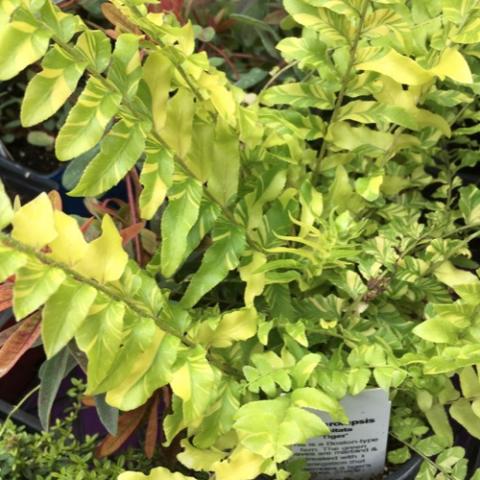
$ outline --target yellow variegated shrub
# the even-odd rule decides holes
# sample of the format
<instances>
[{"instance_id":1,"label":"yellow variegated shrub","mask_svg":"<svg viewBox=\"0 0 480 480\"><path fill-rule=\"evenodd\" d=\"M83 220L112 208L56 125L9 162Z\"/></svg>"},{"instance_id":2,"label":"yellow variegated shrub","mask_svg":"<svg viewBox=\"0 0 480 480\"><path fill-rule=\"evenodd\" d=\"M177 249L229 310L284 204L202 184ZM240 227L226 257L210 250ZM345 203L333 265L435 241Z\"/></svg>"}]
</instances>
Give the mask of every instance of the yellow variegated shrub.
<instances>
[{"instance_id":1,"label":"yellow variegated shrub","mask_svg":"<svg viewBox=\"0 0 480 480\"><path fill-rule=\"evenodd\" d=\"M181 435L179 462L190 474L172 473L161 466L147 475L125 471L118 480L190 480L195 471L219 480L252 480L263 474L283 480L291 474L292 445L329 432L327 425L308 409L326 411L335 421L347 422L340 400L375 385L390 391L393 404L391 433L407 447L390 453L391 462L404 463L410 456L408 448L436 458L423 465L419 478L466 478L466 463L456 448L447 413L479 438L480 382L479 276L468 245L479 235L480 190L475 186L462 187L460 172L480 160L478 152L479 32L480 5L470 0L284 0L284 7L302 35L283 39L277 47L288 63L257 96L247 95L211 65L205 52L197 52L192 24L181 25L171 16L149 12L144 1L111 0L111 8L124 22L117 26L115 42L77 17L61 11L51 0L1 0L0 5L0 80L10 79L35 61L42 65L28 84L20 117L26 127L50 118L82 84L78 97L56 139L56 156L66 162L100 146L70 194L82 197L102 195L135 168L140 170L139 212L142 220L160 222L151 259L145 267L129 257L113 219L104 215L96 238L88 242L80 227L82 220L54 209L46 193L14 210L2 186L0 197L0 281L13 280L13 308L17 321L42 310L42 341L50 363L66 351L88 371L87 394L103 396L110 407L129 412L145 405L160 388L173 394L162 425L166 447ZM455 387L451 376L459 374L460 388Z\"/></svg>"}]
</instances>

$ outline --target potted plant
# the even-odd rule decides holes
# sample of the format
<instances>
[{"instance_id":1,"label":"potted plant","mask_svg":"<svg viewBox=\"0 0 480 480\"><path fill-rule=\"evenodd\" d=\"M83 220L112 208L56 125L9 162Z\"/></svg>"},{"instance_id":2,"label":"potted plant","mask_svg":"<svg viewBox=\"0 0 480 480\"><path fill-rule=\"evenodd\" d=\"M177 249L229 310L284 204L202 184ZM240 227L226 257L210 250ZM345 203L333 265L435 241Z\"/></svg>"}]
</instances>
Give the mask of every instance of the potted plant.
<instances>
[{"instance_id":1,"label":"potted plant","mask_svg":"<svg viewBox=\"0 0 480 480\"><path fill-rule=\"evenodd\" d=\"M85 408L81 397L84 387L80 381L73 379L68 390L69 403L62 415L54 424L49 431L29 432L25 428L10 420L0 422L0 473L3 478L8 478L12 480L30 480L41 478L46 480L62 478L81 478L87 480L109 480L116 477L127 468L134 468L138 470L148 471L155 465L156 459L147 459L140 448L128 448L114 459L96 459L92 453L98 438L94 435L86 435L76 439L75 425Z\"/></svg>"},{"instance_id":2,"label":"potted plant","mask_svg":"<svg viewBox=\"0 0 480 480\"><path fill-rule=\"evenodd\" d=\"M281 41L278 48L289 63L258 96L246 95L210 64L205 52L196 52L192 25L179 25L175 17L151 11L140 1L113 0L117 36L114 44L99 30L90 29L76 16L63 13L49 1L26 1L3 6L0 39L0 79L9 78L43 56L42 69L27 87L20 119L28 126L45 120L63 106L84 74L87 83L56 139L56 156L63 162L101 145L70 195L84 197L99 196L138 167L143 188L138 203L140 218L160 224L152 249L152 237L145 238L136 260L127 256L114 221L108 214L98 221L98 237L86 242L79 221L63 213L45 194L14 210L4 194L1 201L0 281L13 280L13 310L19 322L41 309L42 341L50 362L72 357L88 371L88 395L105 395L106 404L125 412L137 412L162 391L164 411L162 443L170 457L147 478L204 478L248 480L261 476L307 478L292 449L331 431L326 423L349 423L341 403L378 387L388 392L392 403L390 463L405 464L413 452L423 459L417 479L479 477L468 469L463 448L454 445L452 418L478 439L480 384L476 367L480 354L477 315L480 281L468 246L480 233L480 191L473 185L463 188L457 172L476 161L466 129L476 116L478 11L475 2L404 2L400 0L285 0L284 5L299 35ZM387 473L387 478L414 478L410 464L402 473ZM119 479L144 478L143 474L123 473ZM329 415L330 421L320 418L312 409Z\"/></svg>"}]
</instances>

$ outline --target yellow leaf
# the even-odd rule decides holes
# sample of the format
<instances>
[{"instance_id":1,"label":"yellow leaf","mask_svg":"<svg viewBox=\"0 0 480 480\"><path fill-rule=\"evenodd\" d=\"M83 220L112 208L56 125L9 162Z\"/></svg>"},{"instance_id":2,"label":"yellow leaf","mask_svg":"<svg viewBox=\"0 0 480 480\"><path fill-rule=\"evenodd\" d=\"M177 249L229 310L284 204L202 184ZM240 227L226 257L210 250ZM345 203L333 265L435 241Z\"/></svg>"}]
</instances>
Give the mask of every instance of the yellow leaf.
<instances>
[{"instance_id":1,"label":"yellow leaf","mask_svg":"<svg viewBox=\"0 0 480 480\"><path fill-rule=\"evenodd\" d=\"M174 376L171 382L171 387L175 394L185 401L191 400L192 392L191 385L192 387L190 367L186 362L181 368L176 371Z\"/></svg>"},{"instance_id":2,"label":"yellow leaf","mask_svg":"<svg viewBox=\"0 0 480 480\"><path fill-rule=\"evenodd\" d=\"M231 456L225 461L218 463L214 468L216 480L252 480L262 473L262 464L265 462L263 457L239 445L233 452Z\"/></svg>"},{"instance_id":3,"label":"yellow leaf","mask_svg":"<svg viewBox=\"0 0 480 480\"><path fill-rule=\"evenodd\" d=\"M425 84L437 76L442 80L447 77L461 83L472 83L473 80L470 68L464 57L455 48L447 48L442 55L438 64L434 67L430 69L425 69L412 59L399 53L392 49L383 57L379 59L357 64L356 68L362 70L378 72L393 79L397 82L403 84L416 86Z\"/></svg>"},{"instance_id":4,"label":"yellow leaf","mask_svg":"<svg viewBox=\"0 0 480 480\"><path fill-rule=\"evenodd\" d=\"M38 249L43 247L52 241L57 237L57 233L54 220L53 207L46 193L42 193L33 200L23 206L15 213L12 221L13 227L12 236L14 239Z\"/></svg>"},{"instance_id":5,"label":"yellow leaf","mask_svg":"<svg viewBox=\"0 0 480 480\"><path fill-rule=\"evenodd\" d=\"M125 472L121 474L117 477L117 480L195 480L193 477L187 476L177 472L175 473L170 472L169 470L163 467L158 467L150 471L149 476L139 472Z\"/></svg>"},{"instance_id":6,"label":"yellow leaf","mask_svg":"<svg viewBox=\"0 0 480 480\"><path fill-rule=\"evenodd\" d=\"M429 71L437 76L442 80L446 77L448 77L455 81L462 83L473 83L473 77L469 65L461 53L457 50L453 48L447 48L442 55L438 64Z\"/></svg>"},{"instance_id":7,"label":"yellow leaf","mask_svg":"<svg viewBox=\"0 0 480 480\"><path fill-rule=\"evenodd\" d=\"M112 282L118 280L124 272L128 259L127 253L123 250L121 237L113 221L109 215L104 215L102 222L102 235L88 244L85 253L84 260L78 265L77 269L81 274L94 279L102 283Z\"/></svg>"},{"instance_id":8,"label":"yellow leaf","mask_svg":"<svg viewBox=\"0 0 480 480\"><path fill-rule=\"evenodd\" d=\"M470 284L478 284L479 280L477 276L470 272L463 270L455 268L452 263L447 261L435 270L434 274L439 281L454 289L459 286Z\"/></svg>"},{"instance_id":9,"label":"yellow leaf","mask_svg":"<svg viewBox=\"0 0 480 480\"><path fill-rule=\"evenodd\" d=\"M76 220L68 215L60 211L54 211L54 218L55 226L58 236L50 243L51 255L55 260L59 261L71 266L78 264L85 256L88 245L84 238L82 233Z\"/></svg>"},{"instance_id":10,"label":"yellow leaf","mask_svg":"<svg viewBox=\"0 0 480 480\"><path fill-rule=\"evenodd\" d=\"M225 458L227 454L217 449L199 449L192 446L188 440L182 440L181 444L184 450L177 455L177 459L185 466L189 469L199 471L211 471L217 463Z\"/></svg>"},{"instance_id":11,"label":"yellow leaf","mask_svg":"<svg viewBox=\"0 0 480 480\"><path fill-rule=\"evenodd\" d=\"M244 296L244 302L246 306L253 306L254 298L262 294L265 287L266 279L264 272L257 273L255 272L267 262L266 256L260 252L254 252L252 256L251 262L244 266L239 268L239 271L242 281L246 282L246 286Z\"/></svg>"},{"instance_id":12,"label":"yellow leaf","mask_svg":"<svg viewBox=\"0 0 480 480\"><path fill-rule=\"evenodd\" d=\"M10 200L5 191L4 186L0 179L0 229L2 229L11 223L13 216L13 209Z\"/></svg>"},{"instance_id":13,"label":"yellow leaf","mask_svg":"<svg viewBox=\"0 0 480 480\"><path fill-rule=\"evenodd\" d=\"M410 85L423 85L432 79L432 74L430 73L419 65L412 59L402 55L392 49L383 57L377 60L374 60L356 65L357 69L369 71L374 71L390 77L400 83Z\"/></svg>"},{"instance_id":14,"label":"yellow leaf","mask_svg":"<svg viewBox=\"0 0 480 480\"><path fill-rule=\"evenodd\" d=\"M240 310L224 314L221 319L219 324L214 333L211 340L211 344L213 347L222 348L230 347L234 341L246 340L256 335L258 314L254 308L245 308Z\"/></svg>"}]
</instances>

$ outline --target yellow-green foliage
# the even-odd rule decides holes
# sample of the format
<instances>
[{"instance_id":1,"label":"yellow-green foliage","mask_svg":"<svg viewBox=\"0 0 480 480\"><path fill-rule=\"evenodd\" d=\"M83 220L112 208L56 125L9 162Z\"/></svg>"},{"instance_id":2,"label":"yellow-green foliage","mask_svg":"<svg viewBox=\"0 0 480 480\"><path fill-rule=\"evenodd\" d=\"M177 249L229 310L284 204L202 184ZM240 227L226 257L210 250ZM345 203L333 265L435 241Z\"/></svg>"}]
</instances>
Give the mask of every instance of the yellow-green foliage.
<instances>
[{"instance_id":1,"label":"yellow-green foliage","mask_svg":"<svg viewBox=\"0 0 480 480\"><path fill-rule=\"evenodd\" d=\"M146 403L156 390L169 384L173 392L172 410L163 423L167 446L181 432L185 433L178 461L191 470L215 473L215 480L250 480L263 473L285 480L292 445L328 432L327 426L304 406L326 411L337 421L347 420L338 400L374 385L390 390L394 404L393 434L427 456L442 452L437 465L425 463L420 478L466 478L465 459L454 446L446 410L477 437L480 418L478 374L474 366L480 363L478 317L480 282L467 245L478 234L480 193L477 187L462 188L457 172L478 161L470 120L477 122L478 60L480 4L469 0L285 0L285 9L302 30L301 36L283 39L278 46L296 79L268 87L255 98L228 83L224 74L213 68L204 52L196 53L192 25L179 26L172 17L148 12L142 1L111 0L124 20L113 48L105 35L86 26L80 18L61 12L50 0L8 0L0 3L0 79L10 79L31 63L42 59L42 70L29 82L22 108L22 123L32 126L56 113L84 77L88 80L56 139L57 158L65 162L101 144L71 195L98 196L117 183L136 165L141 166L140 216L147 221L161 213L160 241L147 268L142 270L125 252L112 218L104 216L99 237L87 243L76 220L54 209L45 194L14 211L2 190L0 194L0 227L14 226L0 237L0 282L15 273L14 311L19 319L42 307L42 339L50 358L74 340L88 358L88 394L105 393L107 404L128 411ZM147 478L186 478L159 468ZM392 461L405 462L409 454L402 450L391 454ZM461 374L461 390L455 390L449 377ZM146 478L140 474L124 473L121 480Z\"/></svg>"}]
</instances>

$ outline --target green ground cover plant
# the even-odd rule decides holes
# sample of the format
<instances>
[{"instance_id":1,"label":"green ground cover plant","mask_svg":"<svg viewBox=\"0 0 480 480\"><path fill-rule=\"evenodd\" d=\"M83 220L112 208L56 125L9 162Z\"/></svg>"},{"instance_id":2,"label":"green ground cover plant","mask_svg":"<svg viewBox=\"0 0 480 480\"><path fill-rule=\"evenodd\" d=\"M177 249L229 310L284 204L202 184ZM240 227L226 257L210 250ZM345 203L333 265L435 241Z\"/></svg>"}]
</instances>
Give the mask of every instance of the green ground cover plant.
<instances>
[{"instance_id":1,"label":"green ground cover plant","mask_svg":"<svg viewBox=\"0 0 480 480\"><path fill-rule=\"evenodd\" d=\"M85 387L78 380L72 379L73 386L67 393L72 399L72 403L65 412L64 418L57 420L50 430L39 433L30 433L22 426L16 424L10 420L0 424L0 475L1 479L21 480L110 480L126 469L131 468L147 471L154 465L153 461L146 458L143 450L130 448L112 460L104 459L100 460L96 459L94 453L97 440L96 436L87 436L81 441L76 438L74 432L74 426L83 407L80 396Z\"/></svg>"},{"instance_id":2,"label":"green ground cover plant","mask_svg":"<svg viewBox=\"0 0 480 480\"><path fill-rule=\"evenodd\" d=\"M128 255L115 222L109 214L94 220L98 235L83 235L93 222L65 215L53 196L42 195L26 205L13 205L1 195L0 280L9 282L20 336L39 329L50 364L72 355L88 372L87 394L104 396L108 406L128 413L144 407L160 389L168 400L162 426L164 447L178 446L177 461L200 478L251 480L263 474L279 479L305 479L305 472L290 461L293 445L330 431L325 423L303 407L326 411L337 421L348 421L339 401L375 385L390 391L393 404L391 434L404 446L389 453L390 462L404 463L414 451L426 458L417 479L465 479L468 471L463 449L455 445L449 415L476 437L480 437L479 325L480 279L469 247L480 234L480 191L475 185L463 186L459 173L477 163L479 6L477 1L327 0L284 0L284 6L298 35L282 39L277 46L292 73L289 83L275 78L257 95L247 94L210 63L205 51L198 51L192 24L180 25L175 16L152 12L142 1L112 0L110 9L118 18L116 42L45 0L5 0L0 7L0 80L11 78L40 58L43 68L28 84L20 113L23 126L32 126L56 114L84 78L85 86L55 140L58 160L67 161L100 146L69 194L81 197L98 197L138 168L141 187L137 215L152 227L136 255ZM151 472L150 479L189 478L161 466ZM122 480L145 478L131 471L120 476Z\"/></svg>"}]
</instances>

